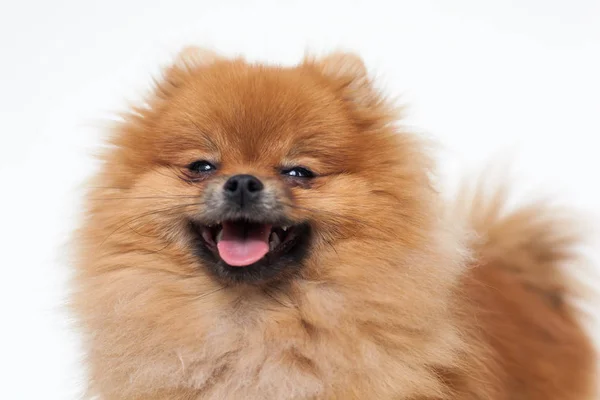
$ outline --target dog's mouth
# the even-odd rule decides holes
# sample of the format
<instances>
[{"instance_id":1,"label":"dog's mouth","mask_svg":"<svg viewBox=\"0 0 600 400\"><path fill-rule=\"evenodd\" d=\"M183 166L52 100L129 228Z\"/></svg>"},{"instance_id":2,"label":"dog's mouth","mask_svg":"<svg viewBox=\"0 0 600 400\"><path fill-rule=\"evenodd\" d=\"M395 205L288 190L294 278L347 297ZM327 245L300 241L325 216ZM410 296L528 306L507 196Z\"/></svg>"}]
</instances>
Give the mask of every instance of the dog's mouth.
<instances>
[{"instance_id":1,"label":"dog's mouth","mask_svg":"<svg viewBox=\"0 0 600 400\"><path fill-rule=\"evenodd\" d=\"M255 265L263 260L272 263L282 256L292 251L299 241L301 234L305 233L302 225L277 225L266 223L260 223L244 220L232 220L210 225L202 225L197 227L204 244L213 254L230 267L243 268Z\"/></svg>"}]
</instances>

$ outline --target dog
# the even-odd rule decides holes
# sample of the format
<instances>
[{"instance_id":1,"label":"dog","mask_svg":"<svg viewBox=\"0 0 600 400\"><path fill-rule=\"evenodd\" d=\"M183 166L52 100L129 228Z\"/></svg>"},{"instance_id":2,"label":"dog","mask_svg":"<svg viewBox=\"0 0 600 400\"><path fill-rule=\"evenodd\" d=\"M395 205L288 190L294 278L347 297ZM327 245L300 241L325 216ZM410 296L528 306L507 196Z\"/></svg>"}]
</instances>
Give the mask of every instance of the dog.
<instances>
[{"instance_id":1,"label":"dog","mask_svg":"<svg viewBox=\"0 0 600 400\"><path fill-rule=\"evenodd\" d=\"M184 49L166 70L144 103L129 110L110 137L100 171L89 184L84 220L75 236L75 274L71 301L85 345L90 397L139 400L166 399L408 399L573 400L593 399L595 388L595 351L571 298L579 293L564 267L578 263L576 223L560 217L551 206L541 203L508 210L501 193L465 192L454 201L445 200L434 186L435 167L428 144L421 138L398 127L398 107L377 90L360 56L339 51L323 57L308 57L293 68L248 63L243 58L227 58L208 50L193 47Z\"/></svg>"}]
</instances>

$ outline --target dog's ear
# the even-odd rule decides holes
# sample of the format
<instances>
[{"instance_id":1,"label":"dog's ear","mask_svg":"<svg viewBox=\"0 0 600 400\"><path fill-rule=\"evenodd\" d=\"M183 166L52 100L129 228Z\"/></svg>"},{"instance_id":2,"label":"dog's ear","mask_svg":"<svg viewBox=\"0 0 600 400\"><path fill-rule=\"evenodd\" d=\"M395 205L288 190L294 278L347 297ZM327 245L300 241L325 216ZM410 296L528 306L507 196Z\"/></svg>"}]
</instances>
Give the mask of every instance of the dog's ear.
<instances>
[{"instance_id":1,"label":"dog's ear","mask_svg":"<svg viewBox=\"0 0 600 400\"><path fill-rule=\"evenodd\" d=\"M163 80L156 81L157 93L161 98L169 98L172 91L182 85L193 71L203 67L207 67L220 61L226 60L225 58L212 50L193 46L188 46L181 50L175 57L173 61L163 72Z\"/></svg>"},{"instance_id":2,"label":"dog's ear","mask_svg":"<svg viewBox=\"0 0 600 400\"><path fill-rule=\"evenodd\" d=\"M328 76L336 78L350 78L361 81L367 78L367 69L362 59L357 55L353 53L343 52L336 52L326 56L318 61L323 73Z\"/></svg>"},{"instance_id":3,"label":"dog's ear","mask_svg":"<svg viewBox=\"0 0 600 400\"><path fill-rule=\"evenodd\" d=\"M307 60L307 62L317 67L321 73L332 80L335 84L336 88L341 94L343 98L359 107L369 107L374 106L380 102L380 96L373 86L368 74L367 69L362 59L357 55L353 53L343 52L336 52L317 60Z\"/></svg>"},{"instance_id":4,"label":"dog's ear","mask_svg":"<svg viewBox=\"0 0 600 400\"><path fill-rule=\"evenodd\" d=\"M192 69L198 67L208 66L217 62L226 59L212 50L195 46L188 46L181 50L175 58L173 63L173 67L178 68L183 68Z\"/></svg>"}]
</instances>

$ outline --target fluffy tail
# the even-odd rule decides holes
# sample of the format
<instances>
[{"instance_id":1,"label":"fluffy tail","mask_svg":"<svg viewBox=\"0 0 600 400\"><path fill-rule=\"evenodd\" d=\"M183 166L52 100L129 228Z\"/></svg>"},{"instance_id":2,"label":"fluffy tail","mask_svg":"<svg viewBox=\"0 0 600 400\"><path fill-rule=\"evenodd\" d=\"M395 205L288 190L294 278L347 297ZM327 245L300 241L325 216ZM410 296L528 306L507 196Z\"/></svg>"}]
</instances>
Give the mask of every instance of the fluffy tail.
<instances>
[{"instance_id":1,"label":"fluffy tail","mask_svg":"<svg viewBox=\"0 0 600 400\"><path fill-rule=\"evenodd\" d=\"M470 224L476 234L471 247L479 266L472 271L482 285L474 285L470 294L482 308L489 311L481 314L480 323L487 341L495 352L500 364L506 366L507 379L524 379L528 392L541 395L524 398L596 399L598 373L598 336L593 334L597 329L598 314L596 309L598 297L594 288L599 282L597 273L586 260L587 242L592 235L573 213L544 201L534 202L522 207L510 207L506 189L486 190L485 185L478 185L476 189L461 191L458 201L460 216ZM526 293L538 293L551 307L542 307Z\"/></svg>"},{"instance_id":2,"label":"fluffy tail","mask_svg":"<svg viewBox=\"0 0 600 400\"><path fill-rule=\"evenodd\" d=\"M543 201L529 203L528 205L510 209L506 188L488 190L481 184L474 189L461 191L458 202L462 210L462 217L466 219L476 234L472 247L478 260L486 264L498 266L511 270L525 283L550 295L557 301L562 302L568 298L582 299L592 295L591 289L584 283L587 279L585 275L592 271L582 267L586 265L583 255L586 233L583 223L579 223L572 213Z\"/></svg>"}]
</instances>

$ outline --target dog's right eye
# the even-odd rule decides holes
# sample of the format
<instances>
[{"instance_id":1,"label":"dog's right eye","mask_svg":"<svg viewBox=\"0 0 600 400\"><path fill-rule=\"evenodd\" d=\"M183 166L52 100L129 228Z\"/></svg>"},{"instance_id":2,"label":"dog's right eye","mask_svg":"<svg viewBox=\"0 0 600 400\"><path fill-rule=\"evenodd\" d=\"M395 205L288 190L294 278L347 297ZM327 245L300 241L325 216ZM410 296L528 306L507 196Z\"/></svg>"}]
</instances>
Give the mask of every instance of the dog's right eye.
<instances>
[{"instance_id":1,"label":"dog's right eye","mask_svg":"<svg viewBox=\"0 0 600 400\"><path fill-rule=\"evenodd\" d=\"M216 166L209 162L205 160L198 160L188 165L188 170L189 170L194 173L199 174L203 174L215 171L217 169Z\"/></svg>"}]
</instances>

